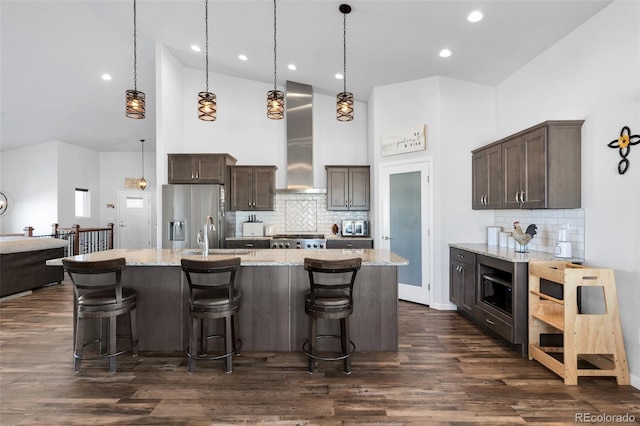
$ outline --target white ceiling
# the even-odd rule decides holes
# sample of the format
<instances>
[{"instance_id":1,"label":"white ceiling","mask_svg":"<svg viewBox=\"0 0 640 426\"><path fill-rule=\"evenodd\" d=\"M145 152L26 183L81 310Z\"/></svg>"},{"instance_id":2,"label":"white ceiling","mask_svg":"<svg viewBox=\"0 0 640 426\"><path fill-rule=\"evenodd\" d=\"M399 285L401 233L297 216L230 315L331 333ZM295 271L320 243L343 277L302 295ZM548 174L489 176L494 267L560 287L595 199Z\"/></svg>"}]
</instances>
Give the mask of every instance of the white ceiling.
<instances>
[{"instance_id":1,"label":"white ceiling","mask_svg":"<svg viewBox=\"0 0 640 426\"><path fill-rule=\"evenodd\" d=\"M138 89L147 94L147 119L130 120L124 116L124 92L133 88L133 9L131 0L89 1L85 0L57 1L1 0L1 150L58 140L102 151L138 151L140 138L155 144L155 43L164 44L186 67L204 69L204 54L191 51L190 44L204 45L204 0L137 0L138 38ZM365 103L373 87L434 76L442 76L495 86L612 2L584 0L490 1L409 1L349 1L353 11L347 17L347 89ZM278 85L283 87L286 80L311 84L316 92L333 95L342 90L342 82L333 76L343 68L341 1L278 0ZM273 2L269 0L209 0L209 70L273 84ZM471 24L464 17L474 9L482 10L487 17L479 23ZM446 47L453 50L453 56L444 60L438 56L439 50ZM106 83L100 78L103 73L110 73L114 79ZM237 59L240 52L249 56L246 63ZM287 70L288 63L295 63L297 71ZM210 78L210 90L215 92L215 79ZM218 109L225 108L219 98Z\"/></svg>"}]
</instances>

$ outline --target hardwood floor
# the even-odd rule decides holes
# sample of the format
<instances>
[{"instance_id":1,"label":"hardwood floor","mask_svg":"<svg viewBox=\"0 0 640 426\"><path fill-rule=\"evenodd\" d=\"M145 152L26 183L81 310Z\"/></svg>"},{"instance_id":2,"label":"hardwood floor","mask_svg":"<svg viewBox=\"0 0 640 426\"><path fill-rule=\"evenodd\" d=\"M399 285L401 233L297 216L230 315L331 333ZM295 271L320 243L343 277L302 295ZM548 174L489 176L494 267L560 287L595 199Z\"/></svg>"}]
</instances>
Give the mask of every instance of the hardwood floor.
<instances>
[{"instance_id":1,"label":"hardwood floor","mask_svg":"<svg viewBox=\"0 0 640 426\"><path fill-rule=\"evenodd\" d=\"M558 377L536 362L523 358L509 346L488 335L457 313L439 311L405 302L400 303L400 349L398 353L354 353L351 376L341 372L341 362L319 363L318 372L310 376L306 371L306 360L302 353L243 353L234 359L234 373L225 374L222 362L199 362L193 375L187 374L186 357L182 354L166 355L142 353L137 359L126 353L118 358L118 372L109 375L105 361L84 361L80 373L72 373L72 286L66 281L61 285L41 289L28 296L1 302L0 310L0 425L141 424L165 425L252 424L305 425L381 424L388 425L417 424L569 424L575 422L577 413L635 416L635 423L640 423L640 391L630 386L617 386L614 378L581 378L579 386L565 386Z\"/></svg>"}]
</instances>

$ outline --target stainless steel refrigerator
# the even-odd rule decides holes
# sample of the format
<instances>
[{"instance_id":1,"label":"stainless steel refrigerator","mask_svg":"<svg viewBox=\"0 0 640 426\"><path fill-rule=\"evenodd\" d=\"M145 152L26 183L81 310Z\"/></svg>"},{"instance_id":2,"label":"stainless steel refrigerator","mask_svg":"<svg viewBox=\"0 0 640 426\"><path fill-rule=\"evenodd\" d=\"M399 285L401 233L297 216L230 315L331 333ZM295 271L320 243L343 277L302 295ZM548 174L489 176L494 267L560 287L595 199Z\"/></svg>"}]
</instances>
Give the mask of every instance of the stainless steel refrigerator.
<instances>
[{"instance_id":1,"label":"stainless steel refrigerator","mask_svg":"<svg viewBox=\"0 0 640 426\"><path fill-rule=\"evenodd\" d=\"M162 218L163 222L162 243L162 248L183 249L201 249L197 241L198 231L205 229L209 242L209 248L224 248L225 228L225 198L223 185L211 185L200 184L196 185L162 185ZM205 226L205 220L207 216L211 216L213 226Z\"/></svg>"}]
</instances>

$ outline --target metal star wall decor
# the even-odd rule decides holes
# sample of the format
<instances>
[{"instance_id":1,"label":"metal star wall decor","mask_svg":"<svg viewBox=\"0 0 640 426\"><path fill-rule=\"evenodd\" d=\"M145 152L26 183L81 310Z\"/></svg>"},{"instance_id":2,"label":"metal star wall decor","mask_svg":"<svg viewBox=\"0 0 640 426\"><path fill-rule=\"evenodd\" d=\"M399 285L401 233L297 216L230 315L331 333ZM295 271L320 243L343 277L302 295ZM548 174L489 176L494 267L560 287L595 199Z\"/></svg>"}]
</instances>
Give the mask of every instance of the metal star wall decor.
<instances>
[{"instance_id":1,"label":"metal star wall decor","mask_svg":"<svg viewBox=\"0 0 640 426\"><path fill-rule=\"evenodd\" d=\"M627 158L630 152L630 148L632 145L636 145L640 143L640 135L632 135L629 126L624 126L620 132L620 136L616 139L608 143L608 147L619 149L619 153L622 158L618 164L618 171L620 175L624 174L628 170L629 166L629 161Z\"/></svg>"}]
</instances>

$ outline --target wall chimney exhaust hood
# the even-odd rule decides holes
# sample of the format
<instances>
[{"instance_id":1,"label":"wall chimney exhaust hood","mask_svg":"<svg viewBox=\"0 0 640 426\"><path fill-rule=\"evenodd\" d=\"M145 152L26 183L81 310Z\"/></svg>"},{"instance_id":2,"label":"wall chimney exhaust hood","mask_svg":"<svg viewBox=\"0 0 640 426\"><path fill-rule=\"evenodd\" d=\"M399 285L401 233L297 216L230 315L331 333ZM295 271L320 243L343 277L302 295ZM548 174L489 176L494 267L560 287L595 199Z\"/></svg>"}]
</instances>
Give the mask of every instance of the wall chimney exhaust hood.
<instances>
[{"instance_id":1,"label":"wall chimney exhaust hood","mask_svg":"<svg viewBox=\"0 0 640 426\"><path fill-rule=\"evenodd\" d=\"M326 189L314 189L313 153L313 91L312 86L294 82L286 81L286 100L285 104L286 110L287 138L287 164L286 179L287 189L277 189L276 193L325 193Z\"/></svg>"}]
</instances>

